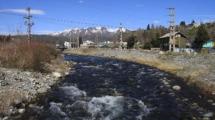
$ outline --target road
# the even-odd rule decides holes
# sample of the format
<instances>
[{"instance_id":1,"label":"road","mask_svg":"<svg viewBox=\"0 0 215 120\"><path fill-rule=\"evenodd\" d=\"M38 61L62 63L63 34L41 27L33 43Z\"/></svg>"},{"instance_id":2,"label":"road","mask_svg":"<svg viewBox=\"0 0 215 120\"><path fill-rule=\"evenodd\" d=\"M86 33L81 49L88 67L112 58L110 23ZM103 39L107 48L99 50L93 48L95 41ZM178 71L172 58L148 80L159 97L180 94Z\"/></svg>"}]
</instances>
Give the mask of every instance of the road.
<instances>
[{"instance_id":1,"label":"road","mask_svg":"<svg viewBox=\"0 0 215 120\"><path fill-rule=\"evenodd\" d=\"M197 88L186 85L181 78L179 78L171 74L152 67L135 63L111 59L87 56L65 55L65 59L71 61L76 62L68 76L58 85L52 88L52 90L36 102L30 105L24 115L16 119L41 120L193 120L206 119L210 120L215 119L214 115L215 107L212 99L200 94L201 93Z\"/></svg>"}]
</instances>

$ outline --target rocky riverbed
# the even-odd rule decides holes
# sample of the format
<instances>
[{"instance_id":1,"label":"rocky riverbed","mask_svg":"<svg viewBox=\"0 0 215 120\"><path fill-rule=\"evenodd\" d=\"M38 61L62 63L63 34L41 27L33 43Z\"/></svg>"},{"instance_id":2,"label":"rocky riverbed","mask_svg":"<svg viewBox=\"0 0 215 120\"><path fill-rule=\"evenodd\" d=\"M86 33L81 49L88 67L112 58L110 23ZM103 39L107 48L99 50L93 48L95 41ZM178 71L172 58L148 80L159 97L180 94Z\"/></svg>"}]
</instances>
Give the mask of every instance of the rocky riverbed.
<instances>
[{"instance_id":1,"label":"rocky riverbed","mask_svg":"<svg viewBox=\"0 0 215 120\"><path fill-rule=\"evenodd\" d=\"M17 69L0 68L0 120L7 120L9 116L19 114L21 114L25 112L25 108L28 103L35 100L38 96L38 95L45 94L52 86L58 82L63 75L68 74L69 69L70 65L69 63L62 62L52 66L53 72L49 73L30 72ZM57 67L59 68L55 69L53 69Z\"/></svg>"},{"instance_id":2,"label":"rocky riverbed","mask_svg":"<svg viewBox=\"0 0 215 120\"><path fill-rule=\"evenodd\" d=\"M12 119L21 120L215 120L215 108L214 99L201 93L198 88L189 86L184 82L182 78L177 77L171 73L165 72L156 68L132 62L89 56L67 55L66 54L65 59L76 63L70 73L58 85L53 88L46 94L37 101L34 102L27 107L25 112L20 116L16 116Z\"/></svg>"}]
</instances>

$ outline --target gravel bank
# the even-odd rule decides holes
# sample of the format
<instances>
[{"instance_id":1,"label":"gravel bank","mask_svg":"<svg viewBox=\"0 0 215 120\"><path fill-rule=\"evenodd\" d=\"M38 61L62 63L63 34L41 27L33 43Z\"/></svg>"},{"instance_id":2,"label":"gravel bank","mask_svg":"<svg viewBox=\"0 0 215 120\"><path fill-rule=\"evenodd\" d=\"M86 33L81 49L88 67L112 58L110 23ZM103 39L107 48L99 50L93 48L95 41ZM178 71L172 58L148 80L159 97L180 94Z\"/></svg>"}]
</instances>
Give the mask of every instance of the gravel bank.
<instances>
[{"instance_id":1,"label":"gravel bank","mask_svg":"<svg viewBox=\"0 0 215 120\"><path fill-rule=\"evenodd\" d=\"M165 71L175 74L180 77L184 78L184 79L188 84L196 86L202 89L208 94L215 96L215 63L214 58L215 60L215 55L210 55L190 54L186 54L166 53L162 53L150 51L130 50L123 50L103 49L71 49L73 50L68 50L64 53L73 54L90 55L103 57L107 57L121 59L131 61L148 65L153 66Z\"/></svg>"},{"instance_id":2,"label":"gravel bank","mask_svg":"<svg viewBox=\"0 0 215 120\"><path fill-rule=\"evenodd\" d=\"M57 83L60 79L62 77L66 74L68 74L69 69L71 64L70 63L66 63L62 61L61 62L57 61L59 62L55 62L55 64L51 65L49 65L50 69L54 72L48 73L40 73L36 72L22 71L18 69L14 69L0 68L0 120L5 120L11 115L24 113L26 105L31 101L36 99L38 95L46 93L51 87L52 86Z\"/></svg>"}]
</instances>

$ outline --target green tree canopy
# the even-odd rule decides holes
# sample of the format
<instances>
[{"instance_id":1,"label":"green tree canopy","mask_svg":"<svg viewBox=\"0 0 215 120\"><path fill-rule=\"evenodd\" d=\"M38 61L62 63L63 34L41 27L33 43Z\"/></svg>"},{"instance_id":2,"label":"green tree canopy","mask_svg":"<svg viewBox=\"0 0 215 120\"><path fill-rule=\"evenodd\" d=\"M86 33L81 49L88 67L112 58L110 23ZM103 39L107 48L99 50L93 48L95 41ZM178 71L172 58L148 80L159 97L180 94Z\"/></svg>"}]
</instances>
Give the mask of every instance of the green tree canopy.
<instances>
[{"instance_id":1,"label":"green tree canopy","mask_svg":"<svg viewBox=\"0 0 215 120\"><path fill-rule=\"evenodd\" d=\"M208 40L209 40L209 35L207 31L207 30L204 25L200 25L197 31L197 32L193 45L194 48L200 50L201 49L203 44Z\"/></svg>"},{"instance_id":2,"label":"green tree canopy","mask_svg":"<svg viewBox=\"0 0 215 120\"><path fill-rule=\"evenodd\" d=\"M128 37L127 42L127 48L130 49L134 48L135 43L137 42L136 37L136 35L135 37L132 33L132 35Z\"/></svg>"},{"instance_id":3,"label":"green tree canopy","mask_svg":"<svg viewBox=\"0 0 215 120\"><path fill-rule=\"evenodd\" d=\"M150 30L151 28L149 24L147 26L147 30Z\"/></svg>"},{"instance_id":4,"label":"green tree canopy","mask_svg":"<svg viewBox=\"0 0 215 120\"><path fill-rule=\"evenodd\" d=\"M186 22L185 21L181 21L180 24L180 26L185 27L186 26Z\"/></svg>"}]
</instances>

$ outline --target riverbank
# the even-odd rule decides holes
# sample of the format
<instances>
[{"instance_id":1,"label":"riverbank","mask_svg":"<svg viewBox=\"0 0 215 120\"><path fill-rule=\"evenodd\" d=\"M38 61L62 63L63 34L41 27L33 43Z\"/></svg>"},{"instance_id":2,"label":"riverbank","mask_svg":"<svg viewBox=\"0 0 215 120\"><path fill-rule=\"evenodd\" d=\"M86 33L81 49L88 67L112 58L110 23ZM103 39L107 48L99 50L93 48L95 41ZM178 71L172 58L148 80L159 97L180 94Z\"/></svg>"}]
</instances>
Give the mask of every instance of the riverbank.
<instances>
[{"instance_id":1,"label":"riverbank","mask_svg":"<svg viewBox=\"0 0 215 120\"><path fill-rule=\"evenodd\" d=\"M156 68L145 65L127 61L100 57L79 55L65 55L64 57L66 61L71 61L77 64L72 67L70 74L67 76L48 92L36 101L31 103L26 109L26 111L23 115L14 117L14 120L68 120L72 119L77 120L144 120L209 120L215 119L214 113L215 109L214 99L208 96L203 95L196 87L190 87L180 78L174 75Z\"/></svg>"},{"instance_id":2,"label":"riverbank","mask_svg":"<svg viewBox=\"0 0 215 120\"><path fill-rule=\"evenodd\" d=\"M26 105L35 99L40 95L46 93L50 88L61 80L61 78L68 74L69 74L69 70L72 64L64 61L63 57L59 57L48 64L46 64L46 68L50 71L48 73L34 72L26 71L18 69L0 68L0 120L3 119L5 120L9 117L6 117L12 115L17 114L21 114L25 112L25 109Z\"/></svg>"},{"instance_id":3,"label":"riverbank","mask_svg":"<svg viewBox=\"0 0 215 120\"><path fill-rule=\"evenodd\" d=\"M166 53L162 53L150 51L130 50L123 50L101 49L70 49L72 50L67 50L63 53L69 54L88 55L113 58L125 60L139 63L144 64L155 67L160 69L174 74L184 79L189 85L196 86L201 89L205 92L210 95L215 96L215 63L214 58L215 60L215 55L190 54L186 54Z\"/></svg>"}]
</instances>

